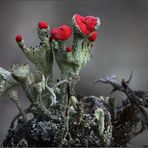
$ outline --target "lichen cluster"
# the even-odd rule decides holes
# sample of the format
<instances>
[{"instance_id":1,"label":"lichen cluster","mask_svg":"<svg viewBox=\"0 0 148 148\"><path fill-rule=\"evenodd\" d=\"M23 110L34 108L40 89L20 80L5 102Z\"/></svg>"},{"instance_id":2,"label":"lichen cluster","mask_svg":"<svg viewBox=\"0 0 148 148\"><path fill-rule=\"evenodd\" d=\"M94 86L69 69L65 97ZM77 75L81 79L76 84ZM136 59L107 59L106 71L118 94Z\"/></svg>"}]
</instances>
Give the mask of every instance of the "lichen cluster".
<instances>
[{"instance_id":1,"label":"lichen cluster","mask_svg":"<svg viewBox=\"0 0 148 148\"><path fill-rule=\"evenodd\" d=\"M23 39L22 35L17 35L16 40L19 46L27 58L36 66L37 70L33 72L30 71L28 64L21 64L13 65L10 72L7 71L1 68L0 70L1 78L1 90L0 88L1 95L6 95L11 93L11 89L17 85L21 85L24 90L27 97L33 105L34 105L44 114L50 116L47 107L56 104L56 99L57 93L61 95L66 100L64 93L66 91L66 87L60 90L58 87L59 85L55 86L57 82L53 82L53 70L52 72L54 56L59 67L61 74L60 80L67 80L65 83L70 83L68 82L72 80L68 80L72 75L78 75L83 66L90 60L91 55L90 51L91 45L96 38L96 29L97 31L100 24L99 18L91 16L84 17L77 14L75 14L72 19L73 25L73 30L74 38L71 46L67 47L66 42L72 35L72 30L69 26L65 25L56 28L52 28L51 31L49 26L47 22L39 22L37 29L38 33L38 36L40 40L40 47L31 48L27 48ZM95 37L93 34L95 33Z\"/></svg>"},{"instance_id":2,"label":"lichen cluster","mask_svg":"<svg viewBox=\"0 0 148 148\"><path fill-rule=\"evenodd\" d=\"M80 71L87 63L91 57L91 49L97 37L97 31L100 25L100 21L98 17L88 16L84 17L78 14L75 14L72 19L73 30L67 25L62 25L59 27L50 29L50 28L47 22L39 22L37 28L38 36L40 40L40 45L35 47L27 48L22 35L16 35L16 41L26 57L37 67L35 71L31 71L28 64L18 64L12 65L10 72L0 68L0 96L7 96L14 101L20 111L20 112L13 120L10 126L12 130L14 127L14 122L22 117L23 123L28 123L27 114L31 112L34 116L34 118L41 118L48 121L52 122L56 118L62 118L63 127L60 131L61 137L60 135L59 146L68 135L72 135L70 130L69 125L73 123L76 116L80 117L80 121L87 122L85 118L86 108L84 104L84 100L89 102L92 99L86 98L81 99L83 100L79 100L75 93L75 86L79 79L79 75ZM110 121L110 117L107 110L108 109L103 108L102 102L99 103L100 98L96 97L91 97L94 102L94 107L92 111L92 114L89 119L91 123L97 125L97 134L103 137L108 127L111 123L105 125L105 119L108 117ZM17 93L16 86L21 86L30 102L30 106L26 109L23 109L19 103L19 97ZM53 82L53 65L54 59L55 59L59 67L61 75L58 82ZM73 33L73 40L71 45L67 45L67 41L71 36ZM97 122L94 122L95 118ZM106 144L110 144L107 141Z\"/></svg>"},{"instance_id":3,"label":"lichen cluster","mask_svg":"<svg viewBox=\"0 0 148 148\"><path fill-rule=\"evenodd\" d=\"M121 83L117 81L115 76L98 79L93 83L100 82L113 85L113 89L111 93L118 91L125 93L126 97L121 106L117 106L117 99L103 96L98 97L94 96L80 96L75 93L75 86L80 79L79 74L81 70L91 58L91 49L97 37L97 30L99 29L100 21L98 17L88 16L85 17L78 14L75 14L72 19L73 30L67 25L62 25L58 27L50 29L47 22L39 22L37 28L38 36L40 40L40 45L35 47L27 48L22 35L17 35L16 40L20 48L28 59L35 65L36 69L34 72L30 69L28 64L16 64L12 65L10 72L0 67L0 96L7 96L14 102L19 110L19 112L13 119L10 125L10 128L2 146L7 147L17 147L56 146L73 147L124 146L134 137L148 128L148 116L145 110L148 106L148 91L136 91L131 89L128 85L132 77L132 72L127 82L123 79ZM17 86L21 86L30 102L29 108L24 109L21 107L17 90ZM53 65L55 59L60 71L60 78L57 78L56 83L53 79ZM71 45L68 45L68 41L73 33L73 37ZM28 119L29 112L33 115L33 119ZM137 129L141 123L141 129L137 131Z\"/></svg>"}]
</instances>

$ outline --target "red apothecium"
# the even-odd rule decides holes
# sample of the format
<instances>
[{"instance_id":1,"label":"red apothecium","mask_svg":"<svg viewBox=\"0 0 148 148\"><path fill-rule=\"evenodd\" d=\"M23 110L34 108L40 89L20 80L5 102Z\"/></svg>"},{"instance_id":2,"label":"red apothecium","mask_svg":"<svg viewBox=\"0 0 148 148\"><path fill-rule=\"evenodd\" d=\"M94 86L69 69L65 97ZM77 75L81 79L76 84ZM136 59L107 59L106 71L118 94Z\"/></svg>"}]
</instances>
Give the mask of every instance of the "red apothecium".
<instances>
[{"instance_id":1,"label":"red apothecium","mask_svg":"<svg viewBox=\"0 0 148 148\"><path fill-rule=\"evenodd\" d=\"M88 16L85 17L78 14L75 14L73 17L73 24L75 29L78 30L85 35L88 35L94 31L98 29L97 25L98 27L100 24L100 19L98 17Z\"/></svg>"},{"instance_id":2,"label":"red apothecium","mask_svg":"<svg viewBox=\"0 0 148 148\"><path fill-rule=\"evenodd\" d=\"M48 27L48 23L46 22L39 22L38 25L39 28L42 29L47 29Z\"/></svg>"},{"instance_id":3,"label":"red apothecium","mask_svg":"<svg viewBox=\"0 0 148 148\"><path fill-rule=\"evenodd\" d=\"M20 43L20 41L21 43L23 39L22 34L21 36L20 34L16 36L16 41Z\"/></svg>"},{"instance_id":4,"label":"red apothecium","mask_svg":"<svg viewBox=\"0 0 148 148\"><path fill-rule=\"evenodd\" d=\"M69 37L70 37L72 33L72 29L68 26L67 25L63 25L57 28L53 28L51 31L51 38L57 40L62 40L63 41L69 39Z\"/></svg>"},{"instance_id":5,"label":"red apothecium","mask_svg":"<svg viewBox=\"0 0 148 148\"><path fill-rule=\"evenodd\" d=\"M96 31L92 33L88 38L89 41L92 42L96 40L97 36L97 32Z\"/></svg>"},{"instance_id":6,"label":"red apothecium","mask_svg":"<svg viewBox=\"0 0 148 148\"><path fill-rule=\"evenodd\" d=\"M68 46L66 49L67 52L71 52L73 50L71 46Z\"/></svg>"}]
</instances>

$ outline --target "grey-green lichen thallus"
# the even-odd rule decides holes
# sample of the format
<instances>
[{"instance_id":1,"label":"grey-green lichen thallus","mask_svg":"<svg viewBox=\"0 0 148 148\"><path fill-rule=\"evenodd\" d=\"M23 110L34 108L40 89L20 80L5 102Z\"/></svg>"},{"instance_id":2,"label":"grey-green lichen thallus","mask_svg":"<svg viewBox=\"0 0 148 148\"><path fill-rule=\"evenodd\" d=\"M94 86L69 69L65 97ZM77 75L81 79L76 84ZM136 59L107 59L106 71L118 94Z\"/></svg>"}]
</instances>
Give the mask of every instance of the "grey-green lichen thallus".
<instances>
[{"instance_id":1,"label":"grey-green lichen thallus","mask_svg":"<svg viewBox=\"0 0 148 148\"><path fill-rule=\"evenodd\" d=\"M17 35L16 40L20 48L26 57L30 61L35 65L36 69L35 71L31 71L28 64L18 64L12 65L10 72L0 67L0 95L2 96L6 95L16 104L24 121L28 121L27 116L28 111L31 111L40 116L48 118L48 120L52 120L55 113L61 115L65 124L62 134L64 139L68 135L70 115L79 112L83 115L83 106L81 100L78 100L75 94L75 86L79 80L79 74L81 70L87 63L91 58L91 52L94 42L97 37L97 31L100 25L100 20L98 17L88 16L84 17L78 14L75 14L72 19L73 30L67 25L62 25L56 28L52 28L51 31L47 22L39 22L37 27L37 31L40 41L40 45L33 48L28 48L26 45L22 35ZM94 120L97 120L98 124L98 134L104 139L106 133L111 135L111 123L108 125L105 124L105 110L100 106L99 108L95 108L94 115ZM16 87L21 86L30 102L30 106L26 109L23 109L19 103L19 97L17 93ZM60 70L60 77L58 82L53 82L53 64L55 58ZM73 35L73 40L71 45L66 44L69 38ZM106 144L109 145L109 141L111 137L110 136L107 140ZM96 97L92 97L92 99L101 100L101 99ZM106 116L110 119L109 112ZM35 111L30 109L35 108Z\"/></svg>"}]
</instances>

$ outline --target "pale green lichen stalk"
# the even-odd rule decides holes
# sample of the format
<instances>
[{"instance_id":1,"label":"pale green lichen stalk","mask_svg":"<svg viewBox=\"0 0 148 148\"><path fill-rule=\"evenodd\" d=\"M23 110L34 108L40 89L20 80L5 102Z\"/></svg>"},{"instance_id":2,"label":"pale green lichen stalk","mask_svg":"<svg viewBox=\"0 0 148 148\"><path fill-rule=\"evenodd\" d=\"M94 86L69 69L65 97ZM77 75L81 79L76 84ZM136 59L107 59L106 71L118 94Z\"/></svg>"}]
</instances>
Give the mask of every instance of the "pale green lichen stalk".
<instances>
[{"instance_id":1,"label":"pale green lichen stalk","mask_svg":"<svg viewBox=\"0 0 148 148\"><path fill-rule=\"evenodd\" d=\"M30 72L29 67L27 64L23 65L21 64L17 64L19 65L13 65L11 71L11 73L14 79L15 79L19 82L23 89L25 93L27 98L30 100L31 104L37 108L40 113L45 115L49 117L50 117L50 113L47 109L43 103L42 97L42 93L44 89L45 91L45 79L44 75L40 72L36 71L37 72Z\"/></svg>"},{"instance_id":2,"label":"pale green lichen stalk","mask_svg":"<svg viewBox=\"0 0 148 148\"><path fill-rule=\"evenodd\" d=\"M112 126L110 122L107 126L106 128L105 125L105 120L106 122L105 117L105 110L104 112L103 108L100 108L100 107L96 109L94 114L95 120L96 118L99 124L98 125L99 136L100 134L101 138L101 139L104 146L108 146L110 143L110 141L112 137ZM106 103L105 101L109 99L108 97L105 97L104 103ZM104 98L102 95L100 99L103 97ZM110 117L109 117L110 119L112 118ZM110 115L109 113L108 115Z\"/></svg>"},{"instance_id":3,"label":"pale green lichen stalk","mask_svg":"<svg viewBox=\"0 0 148 148\"><path fill-rule=\"evenodd\" d=\"M105 129L104 125L105 123L104 122L105 118L103 109L102 108L98 108L96 109L94 114L96 119L98 120L99 124L99 134L102 135L103 135L104 131L104 127Z\"/></svg>"},{"instance_id":4,"label":"pale green lichen stalk","mask_svg":"<svg viewBox=\"0 0 148 148\"><path fill-rule=\"evenodd\" d=\"M100 22L99 18L90 16L88 17L91 17L96 20L96 22L93 29L89 29L89 23L88 27L87 24L78 24L77 21L77 15L74 15L72 19L73 28L74 32L74 36L72 45L69 47L71 47L71 51L67 51L66 42L65 40L68 39L58 38L54 36L55 34L56 36L57 32L53 30L53 34L52 47L54 51L56 60L61 72L61 78L64 79L68 78L71 73L75 73L75 74L79 75L80 71L87 63L90 60L91 56L91 48L93 44L94 38L95 38L93 34L95 31L99 29ZM84 30L81 30L81 26L78 25L83 25L87 28L84 32ZM63 29L62 30L66 29L65 25L58 27ZM88 28L89 32L89 33L86 34ZM88 22L90 23L92 22Z\"/></svg>"},{"instance_id":5,"label":"pale green lichen stalk","mask_svg":"<svg viewBox=\"0 0 148 148\"><path fill-rule=\"evenodd\" d=\"M33 63L34 63L38 70L42 72L45 76L46 78L49 77L50 79L50 83L52 79L52 73L53 59L53 55L52 50L49 43L49 26L46 27L48 28L39 28L39 27L37 28L38 32L38 36L41 42L40 41L40 45L38 48L37 46L32 48L27 48L23 39L22 40L21 42L18 42L18 44L27 58Z\"/></svg>"}]
</instances>

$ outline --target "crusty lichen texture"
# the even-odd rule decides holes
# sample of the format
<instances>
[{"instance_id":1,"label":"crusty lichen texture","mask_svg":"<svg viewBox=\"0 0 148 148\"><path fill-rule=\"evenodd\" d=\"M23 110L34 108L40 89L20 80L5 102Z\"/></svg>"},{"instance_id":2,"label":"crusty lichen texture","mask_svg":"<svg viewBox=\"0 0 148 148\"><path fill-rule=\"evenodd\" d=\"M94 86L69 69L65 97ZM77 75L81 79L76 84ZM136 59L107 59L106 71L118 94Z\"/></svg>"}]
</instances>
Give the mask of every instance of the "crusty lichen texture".
<instances>
[{"instance_id":1,"label":"crusty lichen texture","mask_svg":"<svg viewBox=\"0 0 148 148\"><path fill-rule=\"evenodd\" d=\"M48 120L53 119L53 114L58 114L62 117L65 124L63 131L60 135L63 135L61 141L67 136L69 128L69 123L70 115L79 112L81 116L82 120L84 111L82 103L83 101L78 100L75 94L74 88L76 84L79 79L79 74L81 70L87 63L91 58L91 52L94 42L97 37L97 31L100 25L100 20L98 17L88 16L85 17L78 14L75 14L72 18L72 24L73 30L67 25L62 25L56 28L52 28L51 31L47 22L39 22L37 27L37 31L40 41L40 45L35 47L28 48L26 45L22 35L16 35L16 41L24 54L36 67L36 71L31 71L28 64L18 64L12 65L10 72L0 68L0 95L2 96L7 95L10 99L14 101L17 106L24 121L26 122L27 118L26 114L30 111L42 117L48 118ZM97 129L100 136L104 135L109 129L111 123L109 121L109 125L105 124L106 115L110 121L110 115L104 112L108 111L99 106L99 108L95 108L93 116L94 116L94 120L97 120L99 125ZM19 97L16 88L17 86L21 86L30 102L28 109L24 109L20 106L19 101ZM53 82L53 64L55 58L60 70L60 77L58 82ZM67 42L71 37L73 35L71 45ZM91 97L97 102L100 98ZM30 109L35 108L35 111ZM14 122L17 117L12 121ZM109 143L107 141L107 146Z\"/></svg>"}]
</instances>

